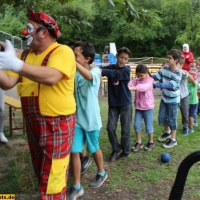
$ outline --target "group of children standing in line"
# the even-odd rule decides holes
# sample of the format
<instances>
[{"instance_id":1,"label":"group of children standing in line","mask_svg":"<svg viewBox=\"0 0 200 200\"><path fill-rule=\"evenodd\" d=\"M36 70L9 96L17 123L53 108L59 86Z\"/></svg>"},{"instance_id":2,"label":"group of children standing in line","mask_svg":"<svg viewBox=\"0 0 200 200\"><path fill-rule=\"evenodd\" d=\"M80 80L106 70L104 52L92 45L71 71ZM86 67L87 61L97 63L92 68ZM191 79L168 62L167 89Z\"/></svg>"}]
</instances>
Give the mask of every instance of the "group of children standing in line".
<instances>
[{"instance_id":1,"label":"group of children standing in line","mask_svg":"<svg viewBox=\"0 0 200 200\"><path fill-rule=\"evenodd\" d=\"M143 147L141 132L142 130L142 120L144 119L146 131L148 135L149 140L145 147L145 151L151 151L155 144L153 136L154 96L153 92L154 88L160 88L162 91L158 117L159 125L163 125L165 129L163 135L157 139L161 142L168 140L163 146L165 148L170 148L177 145L176 135L177 123L177 118L179 103L182 115L183 135L194 132L193 128L198 98L195 98L195 91L197 96L198 83L195 80L197 77L195 72L188 72L181 69L184 61L180 51L173 49L167 52L167 65L161 68L155 75L151 76L146 65L142 64L138 64L135 71L136 75L135 79L130 80L130 76L131 68L127 64L131 54L130 50L124 46L117 51L117 63L101 68L96 67L92 65L94 60L95 52L94 46L90 43L82 42L76 42L72 48L74 52L77 64L77 69L75 81L75 95L77 106L76 114L77 118L71 153L71 161L74 183L70 191L67 196L67 200L75 200L83 195L84 191L81 182L82 163L80 157L84 149L86 143L87 151L92 154L98 170L95 178L90 184L91 188L100 187L108 177L105 169L104 169L102 152L99 146L99 136L102 125L98 100L98 93L100 85L101 76L108 76L108 121L107 125L108 137L112 147L112 152L109 158L110 161L126 159L131 153L131 151L137 151ZM134 127L136 135L136 144L131 148L132 100L131 90L135 91L134 106L135 106ZM121 125L121 142L117 137L117 124L119 117ZM86 168L92 163L88 158L85 164Z\"/></svg>"}]
</instances>

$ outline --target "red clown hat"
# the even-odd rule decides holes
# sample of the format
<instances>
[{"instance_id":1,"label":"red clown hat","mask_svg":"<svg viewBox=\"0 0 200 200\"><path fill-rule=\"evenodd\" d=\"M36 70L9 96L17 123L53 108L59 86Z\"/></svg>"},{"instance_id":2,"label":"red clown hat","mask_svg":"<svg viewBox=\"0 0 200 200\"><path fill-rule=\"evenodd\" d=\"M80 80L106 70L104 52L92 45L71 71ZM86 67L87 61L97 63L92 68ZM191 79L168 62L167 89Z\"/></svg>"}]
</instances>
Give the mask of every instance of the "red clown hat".
<instances>
[{"instance_id":1,"label":"red clown hat","mask_svg":"<svg viewBox=\"0 0 200 200\"><path fill-rule=\"evenodd\" d=\"M43 12L35 12L31 9L29 9L28 12L28 19L37 23L47 28L52 33L57 37L60 37L61 35L61 33L57 24L55 20L51 17L45 13Z\"/></svg>"}]
</instances>

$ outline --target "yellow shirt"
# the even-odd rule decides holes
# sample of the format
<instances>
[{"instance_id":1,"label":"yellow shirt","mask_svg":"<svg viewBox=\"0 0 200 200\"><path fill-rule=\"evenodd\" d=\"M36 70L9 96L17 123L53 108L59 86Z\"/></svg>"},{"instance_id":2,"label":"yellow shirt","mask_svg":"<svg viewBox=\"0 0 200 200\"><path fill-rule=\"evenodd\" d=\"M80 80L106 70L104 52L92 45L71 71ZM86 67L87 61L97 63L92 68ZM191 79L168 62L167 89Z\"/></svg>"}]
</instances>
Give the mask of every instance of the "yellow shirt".
<instances>
[{"instance_id":1,"label":"yellow shirt","mask_svg":"<svg viewBox=\"0 0 200 200\"><path fill-rule=\"evenodd\" d=\"M56 85L50 86L43 84L39 84L23 76L22 82L17 84L18 91L18 95L22 97L33 96L39 96L39 105L40 113L45 116L52 116L67 115L75 113L76 106L74 96L74 82L76 67L75 59L73 51L68 46L64 45L60 45L57 49L55 49L49 58L46 67L51 67L57 69L65 75L63 79L59 81ZM32 51L29 52L26 58L25 62L31 64L36 65L36 67L41 67L42 62L45 57L50 51L52 49L59 45L57 42L56 42L51 45L41 54L37 55ZM8 75L18 78L19 74L9 71L8 70Z\"/></svg>"}]
</instances>

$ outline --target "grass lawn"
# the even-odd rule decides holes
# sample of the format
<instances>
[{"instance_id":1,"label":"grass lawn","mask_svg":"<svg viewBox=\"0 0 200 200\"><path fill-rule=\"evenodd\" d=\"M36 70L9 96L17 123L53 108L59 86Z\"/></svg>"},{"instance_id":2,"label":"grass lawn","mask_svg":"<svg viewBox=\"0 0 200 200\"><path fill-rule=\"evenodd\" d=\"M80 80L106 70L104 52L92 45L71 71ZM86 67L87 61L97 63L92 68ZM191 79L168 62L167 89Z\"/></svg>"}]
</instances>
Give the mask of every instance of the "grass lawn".
<instances>
[{"instance_id":1,"label":"grass lawn","mask_svg":"<svg viewBox=\"0 0 200 200\"><path fill-rule=\"evenodd\" d=\"M159 199L168 199L166 198L162 198L162 195L167 197L171 190L172 185L173 185L178 167L182 160L189 154L195 151L200 149L200 128L195 126L195 132L186 136L182 136L181 116L180 111L178 117L178 122L177 137L178 145L173 148L169 149L164 149L162 146L163 143L157 142L157 140L163 133L163 127L159 126L157 118L160 99L155 100L154 129L154 133L155 147L151 152L147 152L143 150L140 150L131 154L131 155L127 160L123 161L117 161L116 165L111 165L109 168L111 181L108 185L107 190L120 191L127 188L131 191L134 191L133 199L145 199L147 192L150 195L148 199L156 199L152 197L151 198L151 193L159 193L161 196L156 198ZM185 186L185 191L182 199L200 199L200 194L199 189L200 185L199 181L200 163L198 162L190 169ZM103 151L105 160L108 160L109 156L111 152L111 148L109 143L106 129L107 117L107 101L100 100L100 102L103 125L101 137L100 139L101 143L101 147ZM171 156L171 161L166 164L161 163L160 157L163 152L168 152ZM143 126L143 142L145 145L148 141L148 138ZM132 139L131 141L132 147L135 143L136 138L132 125ZM118 134L120 139L120 124L118 124ZM154 186L157 185L157 188ZM133 117L134 119L134 112Z\"/></svg>"},{"instance_id":2,"label":"grass lawn","mask_svg":"<svg viewBox=\"0 0 200 200\"><path fill-rule=\"evenodd\" d=\"M163 149L162 144L156 140L163 134L163 127L159 126L157 118L159 104L160 100L158 98L155 102L154 127L155 132L154 133L155 147L151 152L147 152L143 149L133 153L124 161L109 162L108 159L112 151L108 138L106 128L108 113L107 98L100 96L99 100L103 125L100 137L100 146L103 152L105 169L108 171L108 179L100 188L96 189L89 188L89 182L94 178L96 171L95 163L93 162L87 172L82 177L82 184L85 190L85 196L81 199L108 199L112 200L116 199L125 200L142 200L146 199L151 200L161 200L168 199L171 189L175 179L178 167L183 159L189 154L200 149L200 126L195 128L195 132L186 136L182 136L181 116L179 111L177 137L178 145L170 149ZM29 150L27 145L13 145L12 149L5 148L5 145L0 144L0 156L1 160L0 169L0 194L10 193L19 194L32 194L37 193L38 187L30 160ZM182 199L187 200L195 200L200 199L200 163L196 162L192 167L189 172L185 186L185 190ZM165 164L160 162L160 157L163 152L168 152L171 156L170 162ZM26 140L26 136L14 136L8 140L12 142L19 139ZM136 139L132 124L131 139L131 145L134 145ZM148 142L148 137L143 128L143 134L142 136L144 145ZM72 175L69 173L68 189L72 183ZM120 139L120 124L119 122L117 131ZM8 135L8 127L5 125L5 131Z\"/></svg>"}]
</instances>

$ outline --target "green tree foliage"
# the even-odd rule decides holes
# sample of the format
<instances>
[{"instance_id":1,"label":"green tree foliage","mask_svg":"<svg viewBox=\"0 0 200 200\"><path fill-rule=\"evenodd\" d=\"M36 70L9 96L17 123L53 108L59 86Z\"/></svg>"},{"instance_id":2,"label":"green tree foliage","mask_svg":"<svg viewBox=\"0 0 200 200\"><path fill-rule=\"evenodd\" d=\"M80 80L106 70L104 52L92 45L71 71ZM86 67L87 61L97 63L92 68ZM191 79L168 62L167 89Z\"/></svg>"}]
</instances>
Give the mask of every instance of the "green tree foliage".
<instances>
[{"instance_id":1,"label":"green tree foliage","mask_svg":"<svg viewBox=\"0 0 200 200\"><path fill-rule=\"evenodd\" d=\"M161 7L162 12L163 10L162 23L166 31L167 35L173 42L173 46L177 48L182 49L182 45L185 43L188 43L193 52L197 52L200 50L199 45L200 47L200 39L199 35L200 27L200 18L199 14L200 10L200 1L196 0L176 0L178 1L168 0L169 1L162 0Z\"/></svg>"},{"instance_id":2,"label":"green tree foliage","mask_svg":"<svg viewBox=\"0 0 200 200\"><path fill-rule=\"evenodd\" d=\"M144 5L148 5L150 1L148 0L142 0L138 1L130 0L100 0L100 5L103 6L106 4L108 5L108 4L112 5L115 9L115 10L119 15L123 15L126 16L126 21L130 23L131 22L136 21L136 20L141 22L143 24L152 25L156 23L161 26L160 19L158 15L159 13L159 11L150 7L147 9L148 8Z\"/></svg>"},{"instance_id":3,"label":"green tree foliage","mask_svg":"<svg viewBox=\"0 0 200 200\"><path fill-rule=\"evenodd\" d=\"M75 40L79 40L80 37L74 37L78 31L80 34L84 31L88 31L88 32L93 29L93 22L95 18L97 11L94 4L92 0L82 1L84 0L76 0L74 3L57 6L55 10L54 11L57 21L60 27L62 32L62 36L61 41L66 44L70 42Z\"/></svg>"},{"instance_id":4,"label":"green tree foliage","mask_svg":"<svg viewBox=\"0 0 200 200\"><path fill-rule=\"evenodd\" d=\"M200 48L200 1L198 0L139 0L86 0L46 0L42 1L36 0L14 0L0 1L1 5L0 14L1 19L0 24L0 30L4 31L17 36L21 36L21 31L26 26L27 20L27 8L31 8L37 11L43 11L49 14L56 19L62 32L62 36L58 41L66 44L75 40L83 40L93 42L98 53L103 52L105 44L111 42L115 42L117 47L126 46L132 51L132 57L150 56L159 57L164 56L169 49L174 48L182 49L182 43L188 43L192 51L198 55Z\"/></svg>"},{"instance_id":5,"label":"green tree foliage","mask_svg":"<svg viewBox=\"0 0 200 200\"><path fill-rule=\"evenodd\" d=\"M26 24L24 24L25 20L27 21L27 17L26 19L25 14L23 11L20 11L16 16L15 9L13 7L9 6L5 6L3 12L0 13L1 22L0 23L0 30L6 32L15 36L19 36L19 35L21 32L21 30L26 28Z\"/></svg>"}]
</instances>

